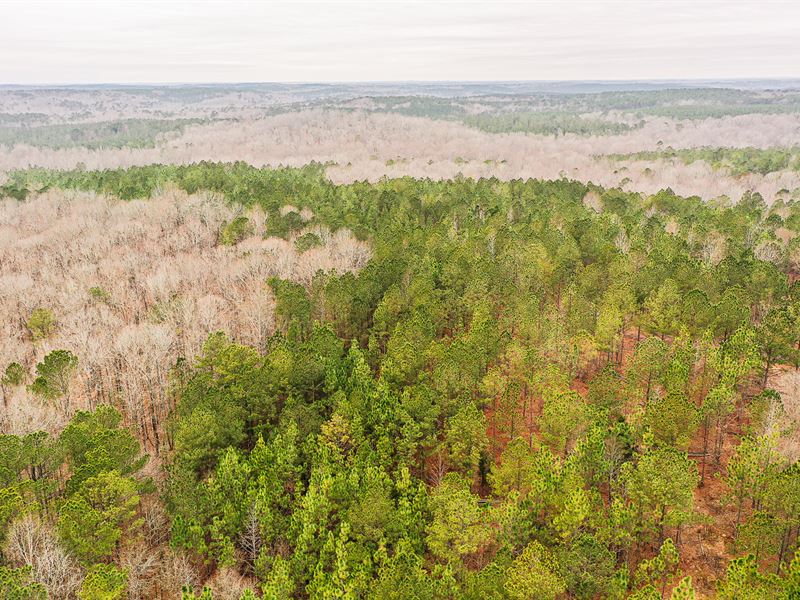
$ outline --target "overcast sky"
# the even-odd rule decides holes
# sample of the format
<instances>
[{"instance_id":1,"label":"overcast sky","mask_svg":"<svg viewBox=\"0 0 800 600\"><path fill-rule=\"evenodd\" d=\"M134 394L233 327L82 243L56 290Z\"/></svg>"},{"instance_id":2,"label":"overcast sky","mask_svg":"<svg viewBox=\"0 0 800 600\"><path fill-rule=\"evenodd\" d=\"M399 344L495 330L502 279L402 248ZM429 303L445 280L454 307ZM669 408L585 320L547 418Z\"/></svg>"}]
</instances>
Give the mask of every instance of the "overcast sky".
<instances>
[{"instance_id":1,"label":"overcast sky","mask_svg":"<svg viewBox=\"0 0 800 600\"><path fill-rule=\"evenodd\" d=\"M0 0L0 83L203 82L438 80L536 80L800 77L800 0L587 1L467 2L438 1L410 2L372 0L368 2L145 1L128 2L109 0L56 2Z\"/></svg>"}]
</instances>

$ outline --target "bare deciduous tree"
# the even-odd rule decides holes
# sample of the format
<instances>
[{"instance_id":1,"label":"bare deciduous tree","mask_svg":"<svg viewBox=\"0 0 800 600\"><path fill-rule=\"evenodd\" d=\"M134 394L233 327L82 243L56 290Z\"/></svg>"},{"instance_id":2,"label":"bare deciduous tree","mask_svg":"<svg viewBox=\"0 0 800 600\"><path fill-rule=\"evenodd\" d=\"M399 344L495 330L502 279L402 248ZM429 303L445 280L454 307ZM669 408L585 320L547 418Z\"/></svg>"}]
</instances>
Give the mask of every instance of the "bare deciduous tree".
<instances>
[{"instance_id":1,"label":"bare deciduous tree","mask_svg":"<svg viewBox=\"0 0 800 600\"><path fill-rule=\"evenodd\" d=\"M323 228L312 227L324 244L301 254L290 240L266 239L255 233L234 246L217 245L217 231L237 210L218 196L203 193L192 196L168 186L157 197L146 201L124 202L90 193L53 191L33 196L25 202L0 201L0 355L0 368L17 361L32 374L37 362L54 349L67 349L79 357L78 371L70 385L71 411L107 402L121 409L128 425L137 432L146 449L157 456L163 443L162 426L171 408L166 391L169 371L179 357L195 357L209 334L220 329L236 340L264 349L274 329L274 300L266 281L273 275L309 284L317 270L343 272L362 268L370 256L369 248L344 229L333 234ZM56 432L70 415L54 411L55 406L35 400L23 385L3 391L7 406L0 421L0 431L25 432L42 428ZM55 315L59 325L51 337L33 344L24 325L34 307L47 306ZM263 214L254 214L252 220L263 223Z\"/></svg>"},{"instance_id":2,"label":"bare deciduous tree","mask_svg":"<svg viewBox=\"0 0 800 600\"><path fill-rule=\"evenodd\" d=\"M34 516L28 514L10 525L4 550L4 554L11 562L19 566L30 565L33 569L34 578L45 586L51 599L58 600L72 598L80 586L82 578L81 570L76 562L60 545L52 530Z\"/></svg>"}]
</instances>

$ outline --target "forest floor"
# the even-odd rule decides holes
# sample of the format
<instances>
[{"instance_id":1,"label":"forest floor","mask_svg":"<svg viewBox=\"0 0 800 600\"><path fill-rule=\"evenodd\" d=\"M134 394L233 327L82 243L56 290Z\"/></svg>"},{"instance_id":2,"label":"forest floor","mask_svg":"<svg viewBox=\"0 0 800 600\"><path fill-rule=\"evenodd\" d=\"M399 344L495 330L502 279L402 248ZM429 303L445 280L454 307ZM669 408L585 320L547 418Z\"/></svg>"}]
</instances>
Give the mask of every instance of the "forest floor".
<instances>
[{"instance_id":1,"label":"forest floor","mask_svg":"<svg viewBox=\"0 0 800 600\"><path fill-rule=\"evenodd\" d=\"M678 545L681 557L680 569L683 576L691 575L696 590L703 597L714 597L716 583L724 574L728 563L735 555L733 546L736 523L736 505L726 502L727 487L724 481L727 465L740 441L747 424L738 411L730 419L725 431L719 463L714 462L712 454L714 432L710 430L703 485L697 487L694 494L697 521L681 529ZM790 424L800 423L800 372L788 366L776 366L770 372L769 387L781 392ZM493 410L490 404L485 411L489 424L490 447L495 460L499 461L508 436L494 430L492 423ZM622 350L621 371L629 363L637 344L640 340L635 329L626 333ZM800 449L800 437L794 427L781 440L781 451L789 458ZM700 426L690 445L689 453L697 463L698 471L702 471L703 431ZM596 369L591 369L589 373L574 379L571 387L585 398L588 392L587 382ZM760 380L745 391L745 397L752 397L761 391ZM667 534L675 536L675 530L668 530ZM537 429L534 422L527 427ZM535 421L538 415L532 415Z\"/></svg>"},{"instance_id":2,"label":"forest floor","mask_svg":"<svg viewBox=\"0 0 800 600\"><path fill-rule=\"evenodd\" d=\"M677 544L681 558L680 569L683 575L691 575L696 591L704 596L712 596L715 591L715 583L724 573L731 555L736 513L734 506L726 504L724 499L727 489L723 479L728 461L739 443L743 423L732 417L726 430L719 464L714 464L710 451L714 440L709 440L703 485L697 487L694 493L695 509L698 516L697 522L684 527L680 533L680 540ZM622 353L622 365L629 365L638 342L645 339L634 330L629 330L625 335ZM689 453L697 462L698 471L702 471L703 429L699 427L689 447ZM574 388L579 391L586 388L584 383Z\"/></svg>"},{"instance_id":3,"label":"forest floor","mask_svg":"<svg viewBox=\"0 0 800 600\"><path fill-rule=\"evenodd\" d=\"M705 595L714 593L716 580L723 576L728 562L733 556L731 552L732 548L736 514L735 506L725 503L724 497L727 491L727 487L723 480L727 464L737 445L741 434L741 426L733 418L726 431L719 465L715 465L711 456L707 457L704 483L695 490L695 509L700 518L707 516L709 520L687 526L681 534L681 542L679 546L681 557L681 569L684 574L691 575L697 591ZM690 453L703 453L703 437L701 429L690 446ZM702 458L696 457L700 470Z\"/></svg>"}]
</instances>

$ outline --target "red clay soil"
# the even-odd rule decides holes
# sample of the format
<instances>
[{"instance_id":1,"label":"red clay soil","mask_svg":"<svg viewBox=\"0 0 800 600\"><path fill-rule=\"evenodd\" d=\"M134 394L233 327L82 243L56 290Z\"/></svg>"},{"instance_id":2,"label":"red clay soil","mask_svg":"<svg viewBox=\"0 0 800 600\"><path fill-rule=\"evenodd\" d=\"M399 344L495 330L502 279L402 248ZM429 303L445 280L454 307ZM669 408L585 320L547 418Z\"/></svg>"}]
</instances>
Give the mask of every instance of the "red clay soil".
<instances>
[{"instance_id":1,"label":"red clay soil","mask_svg":"<svg viewBox=\"0 0 800 600\"><path fill-rule=\"evenodd\" d=\"M713 594L716 581L724 575L728 562L732 557L731 553L736 514L735 506L723 503L723 498L728 490L722 478L729 459L739 442L741 432L734 422L729 425L724 440L720 464L715 466L710 456L707 460L704 485L695 490L695 510L700 514L711 518L710 522L685 527L682 533L679 549L681 557L681 571L691 576L697 591L705 595ZM702 453L702 431L699 431L690 448L690 452ZM702 460L697 457L698 469Z\"/></svg>"},{"instance_id":2,"label":"red clay soil","mask_svg":"<svg viewBox=\"0 0 800 600\"><path fill-rule=\"evenodd\" d=\"M678 546L681 557L680 569L684 575L691 575L699 597L713 597L717 580L723 577L729 561L733 557L732 548L736 514L736 507L723 501L728 489L723 480L727 464L740 440L743 424L732 415L726 431L719 465L714 464L711 456L707 457L704 485L695 490L695 509L700 517L708 517L708 522L686 526L682 529ZM508 440L506 435L499 434L492 425L492 409L491 404L485 411L489 424L488 433L493 457L497 462ZM637 343L637 331L626 332L620 371L624 372ZM603 365L598 365L582 379L575 379L570 387L585 397L588 391L587 380ZM700 455L703 446L702 429L700 427L690 446L690 455ZM699 471L701 466L701 457L695 457ZM676 532L672 530L666 533L674 537ZM750 393L757 393L760 389L754 389Z\"/></svg>"}]
</instances>

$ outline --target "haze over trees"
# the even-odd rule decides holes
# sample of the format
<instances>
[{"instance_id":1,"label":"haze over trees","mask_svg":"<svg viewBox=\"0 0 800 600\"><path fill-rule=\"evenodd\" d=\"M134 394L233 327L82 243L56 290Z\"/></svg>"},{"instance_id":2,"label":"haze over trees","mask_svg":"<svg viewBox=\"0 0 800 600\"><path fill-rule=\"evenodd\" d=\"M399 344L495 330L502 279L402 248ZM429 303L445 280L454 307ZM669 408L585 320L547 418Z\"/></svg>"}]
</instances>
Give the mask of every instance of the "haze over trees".
<instances>
[{"instance_id":1,"label":"haze over trees","mask_svg":"<svg viewBox=\"0 0 800 600\"><path fill-rule=\"evenodd\" d=\"M387 84L273 85L67 88L55 89L0 89L0 172L35 166L70 169L81 163L89 168L112 168L155 163L189 163L199 161L245 161L251 164L302 166L314 161L326 164L326 172L335 181L377 180L384 175L447 178L460 174L473 177L573 179L653 194L667 186L685 197L698 194L707 199L726 196L734 201L748 190L757 191L767 200L796 197L800 176L790 163L779 168L717 161L714 154L738 148L788 152L800 143L800 93L795 89L751 89L697 88L697 81L679 89L593 84L576 85L523 83L501 84ZM711 153L688 165L671 159L661 151L689 151L704 147ZM609 161L604 156L643 153L642 160Z\"/></svg>"},{"instance_id":2,"label":"haze over trees","mask_svg":"<svg viewBox=\"0 0 800 600\"><path fill-rule=\"evenodd\" d=\"M800 365L800 209L794 164L800 129L796 92L710 89L565 93L528 89L462 87L429 95L389 85L370 90L343 86L0 91L4 127L21 130L0 163L0 598L350 599L795 598L800 594L800 400L797 370ZM127 131L108 124L137 119Z\"/></svg>"}]
</instances>

